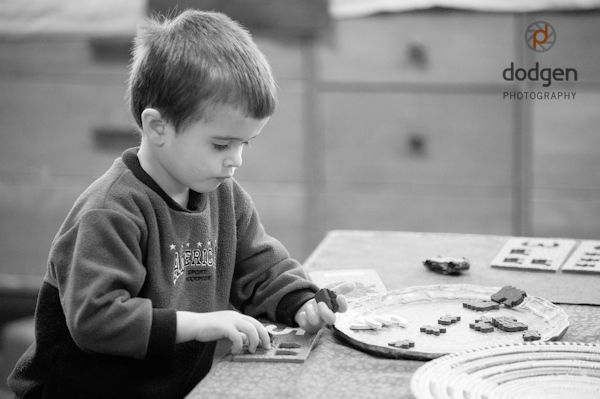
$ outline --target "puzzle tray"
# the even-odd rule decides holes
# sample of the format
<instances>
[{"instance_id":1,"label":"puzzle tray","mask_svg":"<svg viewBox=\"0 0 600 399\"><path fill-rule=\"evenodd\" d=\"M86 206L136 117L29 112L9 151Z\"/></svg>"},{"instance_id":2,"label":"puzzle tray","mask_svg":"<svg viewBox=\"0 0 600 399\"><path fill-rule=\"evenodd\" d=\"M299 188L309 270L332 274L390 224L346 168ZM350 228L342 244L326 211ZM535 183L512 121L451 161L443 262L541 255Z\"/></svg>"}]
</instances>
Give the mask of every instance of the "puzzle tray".
<instances>
[{"instance_id":1,"label":"puzzle tray","mask_svg":"<svg viewBox=\"0 0 600 399\"><path fill-rule=\"evenodd\" d=\"M445 356L427 363L416 371L411 380L411 389L414 396L419 399L427 399L542 398L598 398L600 391L600 345L568 342L535 342L537 343L507 344L470 350Z\"/></svg>"},{"instance_id":2,"label":"puzzle tray","mask_svg":"<svg viewBox=\"0 0 600 399\"><path fill-rule=\"evenodd\" d=\"M559 340L566 331L569 325L567 315L561 308L542 298L531 296L527 296L522 304L512 309L501 306L499 310L480 312L467 309L462 306L463 301L488 299L501 288L462 284L446 285L415 286L389 292L381 295L364 297L363 301L354 302L348 312L338 315L334 328L335 335L355 348L374 355L392 358L405 358L423 360L433 359L450 353L497 344L514 344L524 342L522 332L504 332L496 328L490 333L483 333L469 328L469 323L484 315L495 317L502 316L510 316L528 325L529 330L537 330L541 336L541 341ZM384 327L378 330L353 330L348 327L361 315L392 314L400 316L408 320L408 327ZM438 336L425 334L419 328L425 325L438 325L438 319L446 314L462 317L460 322L445 327L447 332ZM406 339L412 340L415 344L414 348L404 349L390 347L388 343Z\"/></svg>"}]
</instances>

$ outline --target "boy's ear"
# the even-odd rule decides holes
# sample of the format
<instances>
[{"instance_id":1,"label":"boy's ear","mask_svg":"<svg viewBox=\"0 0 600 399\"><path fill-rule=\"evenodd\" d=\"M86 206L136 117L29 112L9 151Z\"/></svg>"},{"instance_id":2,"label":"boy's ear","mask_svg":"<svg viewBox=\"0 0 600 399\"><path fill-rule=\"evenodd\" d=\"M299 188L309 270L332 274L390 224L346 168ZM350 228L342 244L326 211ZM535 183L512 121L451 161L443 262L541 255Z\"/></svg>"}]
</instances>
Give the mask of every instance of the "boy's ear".
<instances>
[{"instance_id":1,"label":"boy's ear","mask_svg":"<svg viewBox=\"0 0 600 399\"><path fill-rule=\"evenodd\" d=\"M167 132L168 126L167 122L163 118L160 112L153 108L147 108L141 113L142 128L144 135L154 144L159 146L163 144Z\"/></svg>"}]
</instances>

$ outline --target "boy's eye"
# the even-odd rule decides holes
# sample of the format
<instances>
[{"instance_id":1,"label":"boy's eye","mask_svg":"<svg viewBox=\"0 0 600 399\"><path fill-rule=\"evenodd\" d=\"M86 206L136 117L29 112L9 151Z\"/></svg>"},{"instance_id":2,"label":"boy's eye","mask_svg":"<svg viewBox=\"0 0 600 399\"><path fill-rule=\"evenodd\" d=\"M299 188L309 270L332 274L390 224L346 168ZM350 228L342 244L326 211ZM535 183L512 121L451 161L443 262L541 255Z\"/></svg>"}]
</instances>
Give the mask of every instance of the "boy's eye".
<instances>
[{"instance_id":1,"label":"boy's eye","mask_svg":"<svg viewBox=\"0 0 600 399\"><path fill-rule=\"evenodd\" d=\"M218 151L224 151L228 149L229 148L229 144L221 144L213 143L213 148Z\"/></svg>"}]
</instances>

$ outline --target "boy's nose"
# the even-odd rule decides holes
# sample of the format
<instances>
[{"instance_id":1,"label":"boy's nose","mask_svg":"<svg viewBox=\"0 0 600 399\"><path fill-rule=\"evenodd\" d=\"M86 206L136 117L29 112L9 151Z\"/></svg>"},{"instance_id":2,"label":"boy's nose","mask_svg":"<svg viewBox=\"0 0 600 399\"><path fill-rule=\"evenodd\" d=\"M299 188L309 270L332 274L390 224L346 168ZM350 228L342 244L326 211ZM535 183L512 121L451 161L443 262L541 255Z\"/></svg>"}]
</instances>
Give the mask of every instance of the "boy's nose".
<instances>
[{"instance_id":1,"label":"boy's nose","mask_svg":"<svg viewBox=\"0 0 600 399\"><path fill-rule=\"evenodd\" d=\"M225 161L225 166L228 167L239 168L242 164L242 152L243 150L244 149L240 148L236 150L231 152L228 156Z\"/></svg>"}]
</instances>

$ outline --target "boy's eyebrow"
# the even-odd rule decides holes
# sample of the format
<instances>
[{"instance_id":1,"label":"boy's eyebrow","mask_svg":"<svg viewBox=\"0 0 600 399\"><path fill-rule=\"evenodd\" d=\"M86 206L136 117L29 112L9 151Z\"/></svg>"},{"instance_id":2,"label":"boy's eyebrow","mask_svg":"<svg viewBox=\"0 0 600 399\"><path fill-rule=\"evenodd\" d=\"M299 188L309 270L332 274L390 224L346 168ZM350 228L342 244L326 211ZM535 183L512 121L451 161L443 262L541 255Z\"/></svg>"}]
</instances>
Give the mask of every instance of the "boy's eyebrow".
<instances>
[{"instance_id":1,"label":"boy's eyebrow","mask_svg":"<svg viewBox=\"0 0 600 399\"><path fill-rule=\"evenodd\" d=\"M253 139L257 137L260 134L257 134L247 139L242 139L238 137L234 136L213 136L210 138L215 139L222 140L241 141L248 141Z\"/></svg>"}]
</instances>

